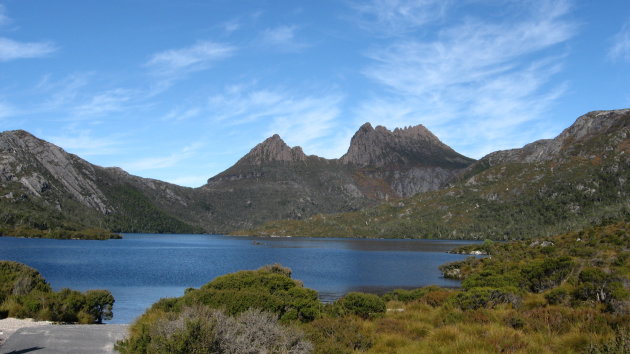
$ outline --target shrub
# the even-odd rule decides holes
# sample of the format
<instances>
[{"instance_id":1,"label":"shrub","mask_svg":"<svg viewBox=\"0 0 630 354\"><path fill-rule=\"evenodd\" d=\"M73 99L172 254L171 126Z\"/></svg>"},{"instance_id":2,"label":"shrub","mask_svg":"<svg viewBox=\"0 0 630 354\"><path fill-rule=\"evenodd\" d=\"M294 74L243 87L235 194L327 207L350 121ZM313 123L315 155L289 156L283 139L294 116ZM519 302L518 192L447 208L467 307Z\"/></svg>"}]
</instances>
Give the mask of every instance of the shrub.
<instances>
[{"instance_id":1,"label":"shrub","mask_svg":"<svg viewBox=\"0 0 630 354\"><path fill-rule=\"evenodd\" d=\"M312 351L312 344L305 340L302 333L292 328L288 328L279 324L276 315L258 310L248 310L235 317L228 316L223 311L212 309L206 306L197 306L183 308L179 313L162 313L150 321L142 323L140 329L132 333L130 337L117 343L115 349L122 353L266 353L308 353Z\"/></svg>"},{"instance_id":2,"label":"shrub","mask_svg":"<svg viewBox=\"0 0 630 354\"><path fill-rule=\"evenodd\" d=\"M377 317L386 312L386 302L376 295L356 292L350 292L338 301L342 308L348 313L353 314L365 319L370 318Z\"/></svg>"},{"instance_id":3,"label":"shrub","mask_svg":"<svg viewBox=\"0 0 630 354\"><path fill-rule=\"evenodd\" d=\"M568 276L575 265L570 257L559 257L557 258L549 258L529 263L529 264L521 268L521 272L523 279L523 285L533 292L540 292L554 287L558 285Z\"/></svg>"},{"instance_id":4,"label":"shrub","mask_svg":"<svg viewBox=\"0 0 630 354\"><path fill-rule=\"evenodd\" d=\"M518 306L522 300L517 294L517 290L513 288L501 288L477 287L457 293L453 300L455 304L463 310L470 310L482 308L493 308L497 305L502 304L510 304L514 306Z\"/></svg>"},{"instance_id":5,"label":"shrub","mask_svg":"<svg viewBox=\"0 0 630 354\"><path fill-rule=\"evenodd\" d=\"M423 288L419 288L410 290L402 289L396 289L383 295L383 301L398 301L406 303L417 300L424 296L429 290L429 287L425 287Z\"/></svg>"},{"instance_id":6,"label":"shrub","mask_svg":"<svg viewBox=\"0 0 630 354\"><path fill-rule=\"evenodd\" d=\"M221 308L231 315L235 315L252 308L259 309L277 314L282 321L298 320L302 322L311 321L320 316L321 310L321 305L316 291L303 287L301 282L291 279L287 274L291 273L290 269L277 265L263 267L255 271L243 271L221 276L204 285L200 289L188 291L182 298L157 305L165 310L175 310L183 304L190 306L196 304L203 304L215 308Z\"/></svg>"},{"instance_id":7,"label":"shrub","mask_svg":"<svg viewBox=\"0 0 630 354\"><path fill-rule=\"evenodd\" d=\"M561 286L550 290L544 294L544 296L548 303L552 305L568 304L570 302L572 293L572 289L567 286Z\"/></svg>"},{"instance_id":8,"label":"shrub","mask_svg":"<svg viewBox=\"0 0 630 354\"><path fill-rule=\"evenodd\" d=\"M314 353L352 353L356 351L365 351L372 347L374 340L374 334L361 326L360 322L352 318L333 318L327 317L318 319L308 324L305 328L308 338L315 344Z\"/></svg>"},{"instance_id":9,"label":"shrub","mask_svg":"<svg viewBox=\"0 0 630 354\"><path fill-rule=\"evenodd\" d=\"M448 290L444 289L439 290L431 291L425 294L420 300L420 301L429 305L433 307L437 307L441 306L448 301L449 298L453 295L453 291Z\"/></svg>"}]
</instances>

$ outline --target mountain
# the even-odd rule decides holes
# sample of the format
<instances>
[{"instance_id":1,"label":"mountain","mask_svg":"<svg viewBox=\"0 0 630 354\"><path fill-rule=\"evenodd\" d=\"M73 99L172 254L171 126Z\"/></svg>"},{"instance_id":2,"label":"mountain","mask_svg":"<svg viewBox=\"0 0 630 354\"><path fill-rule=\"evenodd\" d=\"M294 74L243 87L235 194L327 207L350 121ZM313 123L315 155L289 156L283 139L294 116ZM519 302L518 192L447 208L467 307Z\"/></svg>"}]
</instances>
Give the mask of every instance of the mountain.
<instances>
[{"instance_id":1,"label":"mountain","mask_svg":"<svg viewBox=\"0 0 630 354\"><path fill-rule=\"evenodd\" d=\"M367 122L358 131L353 137L347 153L339 159L341 163L356 168L356 175L355 180L382 181L390 190L381 191L397 197L408 197L419 193L438 189L442 187L462 170L471 164L474 160L459 154L443 143L427 129L421 125L390 131L384 127L378 125L375 129ZM363 190L369 195L371 191L367 188Z\"/></svg>"},{"instance_id":2,"label":"mountain","mask_svg":"<svg viewBox=\"0 0 630 354\"><path fill-rule=\"evenodd\" d=\"M9 131L0 133L0 226L75 230L92 227L106 228L119 232L199 232L222 233L254 227L271 220L284 219L302 219L315 214L354 211L393 198L399 198L442 187L474 161L456 153L422 126L390 131L383 127L373 128L367 123L354 136L347 154L340 159L327 159L305 154L300 147L290 147L276 134L258 145L227 170L209 179L206 185L193 189L131 175L121 169L96 166L24 131Z\"/></svg>"},{"instance_id":3,"label":"mountain","mask_svg":"<svg viewBox=\"0 0 630 354\"><path fill-rule=\"evenodd\" d=\"M302 221L289 220L269 222L258 228L237 232L241 234L262 235L280 235L384 237L478 238L511 239L553 234L573 230L609 219L630 219L630 109L609 111L595 111L579 117L576 122L555 138L537 141L518 149L493 152L467 167L452 179L448 188L418 194L410 198L388 202L357 212L315 216Z\"/></svg>"}]
</instances>

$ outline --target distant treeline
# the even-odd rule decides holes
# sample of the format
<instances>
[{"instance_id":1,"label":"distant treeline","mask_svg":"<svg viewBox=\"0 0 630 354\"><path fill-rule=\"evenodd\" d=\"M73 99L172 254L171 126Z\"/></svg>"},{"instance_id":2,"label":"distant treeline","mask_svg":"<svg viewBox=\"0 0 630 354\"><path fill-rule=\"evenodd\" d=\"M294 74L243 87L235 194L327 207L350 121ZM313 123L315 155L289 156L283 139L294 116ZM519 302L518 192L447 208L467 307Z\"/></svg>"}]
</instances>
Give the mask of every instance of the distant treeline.
<instances>
[{"instance_id":1,"label":"distant treeline","mask_svg":"<svg viewBox=\"0 0 630 354\"><path fill-rule=\"evenodd\" d=\"M7 228L9 227L0 227L0 236L6 236L32 238L68 239L102 240L111 239L122 239L121 235L111 232L107 230L94 228L79 230L48 229L44 230L25 227Z\"/></svg>"}]
</instances>

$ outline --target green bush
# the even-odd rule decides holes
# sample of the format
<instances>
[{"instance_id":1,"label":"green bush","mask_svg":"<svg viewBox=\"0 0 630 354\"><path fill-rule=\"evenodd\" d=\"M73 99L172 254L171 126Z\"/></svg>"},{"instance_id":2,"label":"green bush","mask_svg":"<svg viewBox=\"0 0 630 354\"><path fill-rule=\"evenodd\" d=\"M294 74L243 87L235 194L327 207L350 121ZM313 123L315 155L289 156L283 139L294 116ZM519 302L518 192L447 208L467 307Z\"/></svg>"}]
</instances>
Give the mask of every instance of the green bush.
<instances>
[{"instance_id":1,"label":"green bush","mask_svg":"<svg viewBox=\"0 0 630 354\"><path fill-rule=\"evenodd\" d=\"M559 305L568 304L571 300L573 291L570 287L566 286L561 286L550 290L544 294L545 298L550 305Z\"/></svg>"},{"instance_id":2,"label":"green bush","mask_svg":"<svg viewBox=\"0 0 630 354\"><path fill-rule=\"evenodd\" d=\"M365 319L377 317L385 313L386 309L385 301L376 295L356 292L352 292L345 295L345 296L338 300L339 305L348 313L353 314Z\"/></svg>"},{"instance_id":3,"label":"green bush","mask_svg":"<svg viewBox=\"0 0 630 354\"><path fill-rule=\"evenodd\" d=\"M68 323L93 323L111 319L113 315L112 310L114 299L110 292L105 290L90 290L84 293L68 289L63 289L58 292L53 292L50 286L36 270L16 262L0 261L0 300L0 312L4 317L31 318Z\"/></svg>"},{"instance_id":4,"label":"green bush","mask_svg":"<svg viewBox=\"0 0 630 354\"><path fill-rule=\"evenodd\" d=\"M493 308L500 304L510 304L515 307L520 306L521 299L516 289L508 287L504 288L478 287L459 292L453 299L454 303L463 310L471 310L483 308Z\"/></svg>"}]
</instances>

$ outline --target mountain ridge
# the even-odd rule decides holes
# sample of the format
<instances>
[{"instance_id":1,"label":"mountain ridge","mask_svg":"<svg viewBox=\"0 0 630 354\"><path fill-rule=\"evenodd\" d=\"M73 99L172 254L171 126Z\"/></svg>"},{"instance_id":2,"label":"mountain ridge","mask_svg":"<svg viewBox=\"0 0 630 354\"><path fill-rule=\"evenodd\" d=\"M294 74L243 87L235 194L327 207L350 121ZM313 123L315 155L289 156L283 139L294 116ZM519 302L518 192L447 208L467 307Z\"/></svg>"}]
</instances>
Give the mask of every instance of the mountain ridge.
<instances>
[{"instance_id":1,"label":"mountain ridge","mask_svg":"<svg viewBox=\"0 0 630 354\"><path fill-rule=\"evenodd\" d=\"M483 238L510 239L546 235L573 230L609 219L630 220L630 124L630 109L588 112L555 138L533 142L519 149L503 150L488 154L462 171L447 188L417 194L413 197L385 203L356 212L313 216L302 221L282 220L267 223L258 228L239 231L235 234L262 235L361 237Z\"/></svg>"},{"instance_id":2,"label":"mountain ridge","mask_svg":"<svg viewBox=\"0 0 630 354\"><path fill-rule=\"evenodd\" d=\"M400 184L405 184L409 193L438 188L464 166L425 171L423 177L429 176L434 183L428 185L422 181L418 182L416 160L399 162L394 165L359 167L333 159L326 159L313 155L306 155L300 147L289 147L277 133L266 139L226 170L209 179L207 184L198 188L183 187L156 180L134 176L117 167L102 167L94 165L24 131L0 132L0 196L4 195L0 202L12 210L0 210L0 219L11 225L27 225L37 228L62 227L73 229L96 225L120 232L199 232L224 233L240 228L253 227L270 220L289 218L299 219L319 213L330 213L356 210L392 198L404 197ZM386 133L389 145L380 146L381 152L396 146L396 153L405 152L405 144L410 145L406 154L414 154L414 139L424 141L419 145L436 150L448 148L423 127L390 131L382 127L376 127L381 134ZM395 179L387 178L394 173Z\"/></svg>"}]
</instances>

